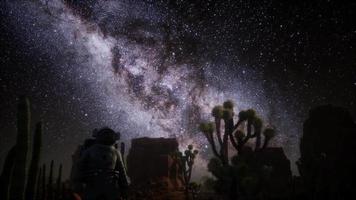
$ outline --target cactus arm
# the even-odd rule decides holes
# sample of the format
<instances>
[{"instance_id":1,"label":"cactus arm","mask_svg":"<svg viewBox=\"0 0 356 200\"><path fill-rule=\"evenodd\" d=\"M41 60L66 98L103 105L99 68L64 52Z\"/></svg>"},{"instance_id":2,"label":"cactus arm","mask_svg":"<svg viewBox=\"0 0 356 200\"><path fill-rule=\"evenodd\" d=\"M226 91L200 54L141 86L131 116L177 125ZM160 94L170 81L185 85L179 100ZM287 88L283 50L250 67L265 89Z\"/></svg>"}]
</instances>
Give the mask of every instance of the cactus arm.
<instances>
[{"instance_id":1,"label":"cactus arm","mask_svg":"<svg viewBox=\"0 0 356 200\"><path fill-rule=\"evenodd\" d=\"M43 164L42 171L42 185L41 183L42 188L42 192L41 199L44 200L46 199L46 193L47 195L46 186L46 164Z\"/></svg>"},{"instance_id":2,"label":"cactus arm","mask_svg":"<svg viewBox=\"0 0 356 200\"><path fill-rule=\"evenodd\" d=\"M25 189L27 178L27 165L28 155L30 128L30 113L29 102L28 98L24 97L20 97L18 105L17 122L17 130L16 149L14 166L13 170L11 186L10 191L10 200L24 200L25 194Z\"/></svg>"},{"instance_id":3,"label":"cactus arm","mask_svg":"<svg viewBox=\"0 0 356 200\"><path fill-rule=\"evenodd\" d=\"M9 193L12 175L12 171L13 171L15 155L16 151L16 147L14 146L13 146L8 153L5 160L2 173L0 177L0 199L8 200L9 198Z\"/></svg>"},{"instance_id":4,"label":"cactus arm","mask_svg":"<svg viewBox=\"0 0 356 200\"><path fill-rule=\"evenodd\" d=\"M48 180L47 190L48 188L47 198L48 200L52 200L53 198L53 174L54 164L54 160L52 160L50 164L50 168Z\"/></svg>"},{"instance_id":5,"label":"cactus arm","mask_svg":"<svg viewBox=\"0 0 356 200\"><path fill-rule=\"evenodd\" d=\"M38 171L38 173L36 183L37 183L36 186L36 192L34 198L34 199L39 200L40 200L41 195L40 192L42 185L41 187L41 182L42 168L40 167Z\"/></svg>"},{"instance_id":6,"label":"cactus arm","mask_svg":"<svg viewBox=\"0 0 356 200\"><path fill-rule=\"evenodd\" d=\"M58 176L56 181L56 185L55 198L56 200L59 199L60 199L61 188L62 176L62 169L63 165L61 163L58 170Z\"/></svg>"},{"instance_id":7,"label":"cactus arm","mask_svg":"<svg viewBox=\"0 0 356 200\"><path fill-rule=\"evenodd\" d=\"M42 122L37 122L36 127L33 139L33 147L31 163L30 162L29 176L26 189L26 199L29 200L33 200L34 198L36 185L36 181L38 173L40 158L41 151L42 147Z\"/></svg>"}]
</instances>

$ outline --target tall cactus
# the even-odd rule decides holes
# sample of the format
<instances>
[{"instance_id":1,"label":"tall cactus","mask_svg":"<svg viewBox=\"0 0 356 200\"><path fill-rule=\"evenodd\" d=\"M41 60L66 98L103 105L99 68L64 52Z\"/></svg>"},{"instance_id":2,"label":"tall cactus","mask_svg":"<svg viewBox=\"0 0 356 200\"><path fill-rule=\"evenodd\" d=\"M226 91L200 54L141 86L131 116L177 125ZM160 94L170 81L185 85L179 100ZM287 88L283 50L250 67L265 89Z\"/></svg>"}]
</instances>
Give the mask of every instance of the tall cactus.
<instances>
[{"instance_id":1,"label":"tall cactus","mask_svg":"<svg viewBox=\"0 0 356 200\"><path fill-rule=\"evenodd\" d=\"M42 168L40 167L37 175L36 188L36 192L34 198L34 199L39 200L41 199L41 195L42 181Z\"/></svg>"},{"instance_id":2,"label":"tall cactus","mask_svg":"<svg viewBox=\"0 0 356 200\"><path fill-rule=\"evenodd\" d=\"M53 198L53 172L54 164L54 160L52 160L50 164L50 168L48 180L48 185L47 185L48 187L47 200L52 200Z\"/></svg>"},{"instance_id":3,"label":"tall cactus","mask_svg":"<svg viewBox=\"0 0 356 200\"><path fill-rule=\"evenodd\" d=\"M28 98L24 97L20 97L18 105L17 124L17 135L15 155L15 161L14 159L15 164L13 169L11 186L10 187L10 200L24 200L25 192L25 187L27 179L27 169L28 149L29 145L30 125L30 113L29 102Z\"/></svg>"},{"instance_id":4,"label":"tall cactus","mask_svg":"<svg viewBox=\"0 0 356 200\"><path fill-rule=\"evenodd\" d=\"M56 182L55 198L56 200L61 199L61 194L62 196L61 192L62 180L62 164L60 164L58 171L58 176Z\"/></svg>"},{"instance_id":5,"label":"tall cactus","mask_svg":"<svg viewBox=\"0 0 356 200\"><path fill-rule=\"evenodd\" d=\"M36 127L33 139L32 155L32 159L30 165L28 180L26 191L26 199L28 200L32 200L34 199L36 184L36 180L38 172L40 159L40 155L42 146L42 122L37 122Z\"/></svg>"},{"instance_id":6,"label":"tall cactus","mask_svg":"<svg viewBox=\"0 0 356 200\"><path fill-rule=\"evenodd\" d=\"M13 169L14 164L15 154L16 146L12 147L8 153L4 164L2 173L0 177L0 199L7 200L9 199L9 192L11 181L11 177Z\"/></svg>"},{"instance_id":7,"label":"tall cactus","mask_svg":"<svg viewBox=\"0 0 356 200\"><path fill-rule=\"evenodd\" d=\"M42 189L41 200L45 200L46 198L46 193L47 195L46 188L46 164L43 164L42 171L42 175L41 179L42 177L41 183Z\"/></svg>"}]
</instances>

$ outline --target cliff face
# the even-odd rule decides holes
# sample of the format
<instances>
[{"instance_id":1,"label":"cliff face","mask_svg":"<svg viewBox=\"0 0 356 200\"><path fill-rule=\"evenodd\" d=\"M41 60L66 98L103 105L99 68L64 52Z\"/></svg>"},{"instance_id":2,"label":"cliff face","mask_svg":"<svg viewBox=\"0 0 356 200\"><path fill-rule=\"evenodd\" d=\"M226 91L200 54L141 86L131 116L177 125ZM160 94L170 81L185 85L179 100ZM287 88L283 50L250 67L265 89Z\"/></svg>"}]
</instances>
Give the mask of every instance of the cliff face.
<instances>
[{"instance_id":1,"label":"cliff face","mask_svg":"<svg viewBox=\"0 0 356 200\"><path fill-rule=\"evenodd\" d=\"M317 199L345 199L349 196L356 198L355 186L356 172L355 174L356 162L356 125L349 112L342 108L329 105L316 107L309 112L309 118L305 121L303 129L303 136L301 139L300 147L301 157L298 163L300 174L309 196L313 196Z\"/></svg>"},{"instance_id":2,"label":"cliff face","mask_svg":"<svg viewBox=\"0 0 356 200\"><path fill-rule=\"evenodd\" d=\"M152 187L158 187L163 189L172 190L177 190L182 187L181 176L182 175L178 173L178 169L177 165L171 156L174 152L178 151L178 141L174 138L138 138L132 140L131 148L127 157L127 162L128 174L130 178L133 185L144 185L150 184L155 185Z\"/></svg>"}]
</instances>

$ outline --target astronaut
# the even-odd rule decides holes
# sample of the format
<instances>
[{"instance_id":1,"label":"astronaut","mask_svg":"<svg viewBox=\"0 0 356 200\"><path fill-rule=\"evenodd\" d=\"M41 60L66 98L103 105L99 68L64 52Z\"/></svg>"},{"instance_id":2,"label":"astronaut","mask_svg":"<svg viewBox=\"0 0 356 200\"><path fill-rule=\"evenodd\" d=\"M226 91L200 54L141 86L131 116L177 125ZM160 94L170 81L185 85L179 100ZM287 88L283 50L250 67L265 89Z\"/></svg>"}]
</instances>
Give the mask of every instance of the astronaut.
<instances>
[{"instance_id":1,"label":"astronaut","mask_svg":"<svg viewBox=\"0 0 356 200\"><path fill-rule=\"evenodd\" d=\"M97 131L94 131L93 136L96 139L82 152L79 162L79 174L81 181L84 183L83 200L94 200L98 199L115 200L122 198L129 183L126 172L125 166L123 162L121 154L116 150L115 145L116 141L118 141L120 137L120 133L116 133L110 128L105 127Z\"/></svg>"}]
</instances>

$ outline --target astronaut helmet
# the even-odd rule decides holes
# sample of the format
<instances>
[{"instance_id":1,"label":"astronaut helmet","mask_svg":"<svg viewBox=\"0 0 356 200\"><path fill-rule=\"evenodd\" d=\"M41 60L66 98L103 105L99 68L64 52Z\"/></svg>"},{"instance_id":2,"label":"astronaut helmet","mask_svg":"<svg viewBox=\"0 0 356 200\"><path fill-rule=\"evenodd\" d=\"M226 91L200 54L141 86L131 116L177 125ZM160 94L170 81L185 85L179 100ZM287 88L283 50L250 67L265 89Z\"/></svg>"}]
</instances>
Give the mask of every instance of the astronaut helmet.
<instances>
[{"instance_id":1,"label":"astronaut helmet","mask_svg":"<svg viewBox=\"0 0 356 200\"><path fill-rule=\"evenodd\" d=\"M111 145L115 144L117 140L120 140L120 132L116 132L110 128L106 127L104 127L100 129L94 129L93 134L92 136L96 139L98 143L107 145Z\"/></svg>"}]
</instances>

